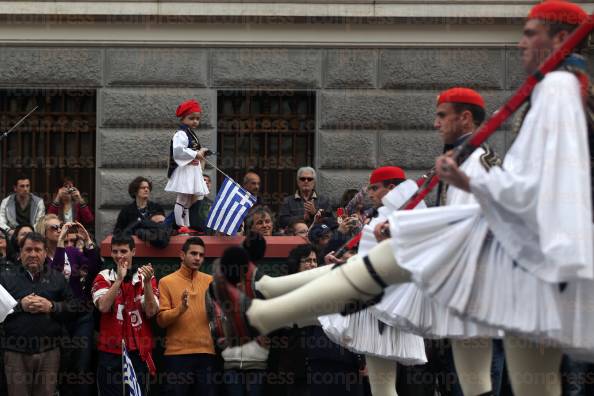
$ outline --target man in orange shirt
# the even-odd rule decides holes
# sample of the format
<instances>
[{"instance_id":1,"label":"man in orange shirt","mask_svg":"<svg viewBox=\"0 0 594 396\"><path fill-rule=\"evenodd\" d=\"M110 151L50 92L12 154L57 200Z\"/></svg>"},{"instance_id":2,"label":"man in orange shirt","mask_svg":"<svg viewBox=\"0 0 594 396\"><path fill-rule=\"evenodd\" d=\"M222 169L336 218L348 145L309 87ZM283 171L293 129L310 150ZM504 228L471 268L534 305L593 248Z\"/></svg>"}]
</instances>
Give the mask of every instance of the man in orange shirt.
<instances>
[{"instance_id":1,"label":"man in orange shirt","mask_svg":"<svg viewBox=\"0 0 594 396\"><path fill-rule=\"evenodd\" d=\"M205 294L213 277L199 271L205 257L205 246L203 240L197 237L191 237L186 240L180 253L181 267L175 272L162 278L159 283L160 297L160 308L157 318L158 325L166 329L164 361L167 374L168 395L182 396L197 395L213 395L214 384L211 377L214 370L215 354L214 345L209 328L205 305Z\"/></svg>"}]
</instances>

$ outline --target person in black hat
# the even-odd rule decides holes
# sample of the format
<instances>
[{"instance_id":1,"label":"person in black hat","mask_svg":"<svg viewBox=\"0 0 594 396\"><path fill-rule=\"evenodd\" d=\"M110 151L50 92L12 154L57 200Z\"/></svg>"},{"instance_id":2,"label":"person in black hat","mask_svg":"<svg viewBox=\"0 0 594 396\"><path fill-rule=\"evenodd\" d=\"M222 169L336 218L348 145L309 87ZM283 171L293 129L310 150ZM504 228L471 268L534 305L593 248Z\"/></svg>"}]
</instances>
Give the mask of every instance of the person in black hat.
<instances>
[{"instance_id":1,"label":"person in black hat","mask_svg":"<svg viewBox=\"0 0 594 396\"><path fill-rule=\"evenodd\" d=\"M308 234L308 238L315 250L318 262L322 263L325 261L323 260L326 250L326 248L332 239L334 234L332 227L324 223L317 223L312 226Z\"/></svg>"}]
</instances>

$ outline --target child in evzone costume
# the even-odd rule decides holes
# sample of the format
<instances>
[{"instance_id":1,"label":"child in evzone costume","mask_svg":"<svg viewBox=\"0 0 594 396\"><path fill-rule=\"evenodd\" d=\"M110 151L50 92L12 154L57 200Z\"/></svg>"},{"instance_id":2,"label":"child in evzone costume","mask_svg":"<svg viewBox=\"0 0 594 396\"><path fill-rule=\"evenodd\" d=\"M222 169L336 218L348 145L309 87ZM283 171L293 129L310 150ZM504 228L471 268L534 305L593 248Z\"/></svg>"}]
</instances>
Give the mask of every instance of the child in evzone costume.
<instances>
[{"instance_id":1,"label":"child in evzone costume","mask_svg":"<svg viewBox=\"0 0 594 396\"><path fill-rule=\"evenodd\" d=\"M178 193L174 209L175 222L180 228L180 232L188 232L190 224L189 209L193 202L203 199L209 192L203 177L203 171L205 164L204 155L208 152L208 148L202 148L198 138L194 131L199 125L202 112L200 104L194 98L181 103L176 110L176 115L180 120L180 125L173 137L170 144L168 175L169 180L166 186L165 191Z\"/></svg>"},{"instance_id":2,"label":"child in evzone costume","mask_svg":"<svg viewBox=\"0 0 594 396\"><path fill-rule=\"evenodd\" d=\"M546 75L536 86L530 98L530 105L517 138L510 148L501 168L495 167L482 176L468 177L448 155L437 158L436 169L441 180L459 189L473 194L479 204L458 205L411 211L397 211L390 216L391 240L381 242L364 257L358 256L287 294L268 300L249 300L215 271L215 289L230 322L228 338L251 337L269 332L286 324L304 321L311 317L340 311L354 300L370 301L390 284L413 281L436 301L462 317L505 332L504 343L507 367L515 395L560 395L559 367L562 353L582 353L584 358L594 357L594 318L591 308L594 304L594 263L592 217L591 158L587 119L592 118L584 108L584 93L589 92L585 61L577 55L572 55L559 69ZM587 19L588 15L576 5L560 1L548 1L534 6L526 22L519 46L522 51L522 62L527 73L534 73L546 54L558 49L573 27Z\"/></svg>"}]
</instances>

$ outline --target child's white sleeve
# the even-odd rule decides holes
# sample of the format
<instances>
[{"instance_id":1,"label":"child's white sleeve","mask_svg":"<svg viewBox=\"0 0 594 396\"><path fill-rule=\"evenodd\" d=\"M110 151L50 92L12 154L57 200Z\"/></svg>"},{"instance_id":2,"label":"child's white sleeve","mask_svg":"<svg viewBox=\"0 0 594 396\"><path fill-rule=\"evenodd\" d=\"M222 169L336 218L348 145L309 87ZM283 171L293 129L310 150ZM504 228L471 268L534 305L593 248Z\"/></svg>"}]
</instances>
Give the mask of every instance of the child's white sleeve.
<instances>
[{"instance_id":1,"label":"child's white sleeve","mask_svg":"<svg viewBox=\"0 0 594 396\"><path fill-rule=\"evenodd\" d=\"M189 148L188 147L188 139L186 133L180 130L175 133L173 140L173 157L176 162L179 166L184 166L188 164L193 160L194 160L198 152Z\"/></svg>"}]
</instances>

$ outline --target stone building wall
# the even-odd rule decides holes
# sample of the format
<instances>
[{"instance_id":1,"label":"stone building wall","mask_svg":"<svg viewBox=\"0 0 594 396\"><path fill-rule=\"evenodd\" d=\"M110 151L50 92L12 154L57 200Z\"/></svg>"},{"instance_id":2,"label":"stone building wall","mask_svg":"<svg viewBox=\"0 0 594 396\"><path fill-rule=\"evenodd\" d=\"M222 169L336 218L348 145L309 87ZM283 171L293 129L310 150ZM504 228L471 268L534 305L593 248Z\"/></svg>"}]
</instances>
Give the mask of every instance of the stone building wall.
<instances>
[{"instance_id":1,"label":"stone building wall","mask_svg":"<svg viewBox=\"0 0 594 396\"><path fill-rule=\"evenodd\" d=\"M202 47L198 48L168 47L24 47L5 45L0 47L0 88L23 87L84 88L97 90L96 210L98 235L102 236L111 230L120 207L130 202L126 187L131 179L139 175L150 177L154 181L153 199L171 208L175 195L164 192L169 141L176 125L175 108L181 100L194 96L203 104L204 116L198 134L204 145L216 149L217 89L310 90L316 92L316 142L315 165L319 172L319 190L335 199L339 198L344 189L362 186L375 166L390 164L402 166L414 176L431 167L442 146L432 126L436 96L440 90L457 85L471 86L483 93L491 111L503 102L522 79L516 49L510 46L489 47L357 48L244 48ZM510 144L509 134L504 130L495 136L492 144L501 152Z\"/></svg>"}]
</instances>

